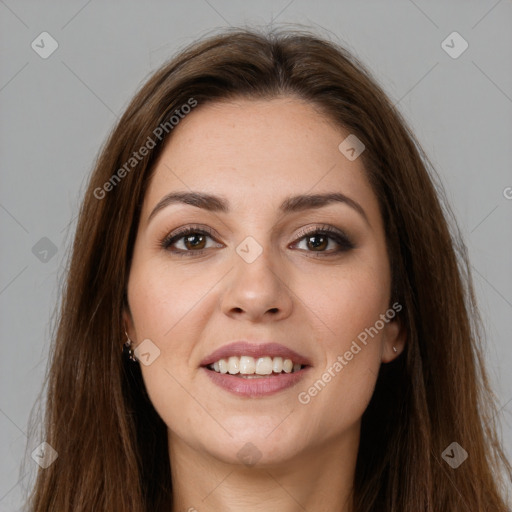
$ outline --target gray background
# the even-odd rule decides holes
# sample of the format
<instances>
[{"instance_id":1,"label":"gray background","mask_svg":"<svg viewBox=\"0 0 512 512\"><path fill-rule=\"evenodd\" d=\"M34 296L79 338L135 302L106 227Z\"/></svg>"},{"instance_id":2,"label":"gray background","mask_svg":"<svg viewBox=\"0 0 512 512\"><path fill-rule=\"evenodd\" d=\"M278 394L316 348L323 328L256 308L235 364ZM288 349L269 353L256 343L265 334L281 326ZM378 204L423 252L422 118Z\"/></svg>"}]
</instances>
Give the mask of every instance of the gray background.
<instances>
[{"instance_id":1,"label":"gray background","mask_svg":"<svg viewBox=\"0 0 512 512\"><path fill-rule=\"evenodd\" d=\"M51 318L57 301L68 249L73 234L79 200L101 143L141 82L176 51L201 36L226 25L305 24L353 51L371 70L409 122L441 176L469 249L477 294L488 335L485 354L500 410L506 452L512 457L512 353L510 332L512 327L512 221L512 129L512 0L446 1L407 0L351 2L289 0L246 2L227 0L194 0L186 2L15 1L0 0L0 53L1 156L0 221L1 238L0 295L1 320L0 397L0 512L19 508L21 492L36 468L29 454L43 439L27 439L27 422L46 370ZM467 50L455 60L444 51L440 43L455 30L470 44ZM50 58L42 59L30 45L45 30L60 44ZM57 247L56 255L45 254L31 249L45 236ZM27 467L20 472L20 462L25 458Z\"/></svg>"}]
</instances>

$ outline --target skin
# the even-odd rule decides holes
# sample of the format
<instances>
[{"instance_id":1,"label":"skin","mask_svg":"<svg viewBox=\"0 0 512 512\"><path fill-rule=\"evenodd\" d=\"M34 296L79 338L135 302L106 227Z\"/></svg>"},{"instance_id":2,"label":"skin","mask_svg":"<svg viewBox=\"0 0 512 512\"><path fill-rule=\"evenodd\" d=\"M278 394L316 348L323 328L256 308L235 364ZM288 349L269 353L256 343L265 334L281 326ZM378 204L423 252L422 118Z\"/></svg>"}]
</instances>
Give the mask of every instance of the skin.
<instances>
[{"instance_id":1,"label":"skin","mask_svg":"<svg viewBox=\"0 0 512 512\"><path fill-rule=\"evenodd\" d=\"M307 404L299 403L298 394L308 390L366 328L372 326L390 307L390 270L383 223L376 197L365 175L361 157L350 162L337 148L348 133L321 115L313 106L296 98L284 97L270 100L242 100L200 105L176 127L159 159L144 200L128 285L129 310L123 314L128 333L135 345L148 338L161 352L149 366L141 365L144 382L156 410L167 425L174 494L173 511L297 511L351 510L351 491L359 441L361 417L372 395L380 365L400 355L406 338L397 320L390 321ZM213 384L199 365L203 358L221 346L238 339L276 341L308 357L313 366L299 384L271 396L259 398L238 397ZM162 209L148 222L151 211L166 193L198 191L224 197L230 204L229 213L213 212L178 202ZM278 207L290 195L339 192L361 205L367 219L348 204L336 202L322 207L283 214ZM183 256L161 247L161 240L178 228L192 224L214 229L214 237L199 238L202 255L182 238L172 247L190 251ZM327 225L344 231L356 247L336 252L339 247L334 239L300 237L301 228L321 228ZM247 263L235 250L248 235L254 238L264 251L253 263ZM237 453L245 446L258 461L253 466L243 464Z\"/></svg>"}]
</instances>

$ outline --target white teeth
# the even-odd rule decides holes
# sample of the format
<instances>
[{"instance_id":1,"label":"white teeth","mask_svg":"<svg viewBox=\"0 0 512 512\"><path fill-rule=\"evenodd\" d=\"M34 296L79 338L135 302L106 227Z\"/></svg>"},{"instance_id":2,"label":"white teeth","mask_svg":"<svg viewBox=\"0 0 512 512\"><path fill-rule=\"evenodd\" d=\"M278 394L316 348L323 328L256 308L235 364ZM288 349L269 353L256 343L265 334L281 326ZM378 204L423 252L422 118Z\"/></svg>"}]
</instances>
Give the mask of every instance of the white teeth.
<instances>
[{"instance_id":1,"label":"white teeth","mask_svg":"<svg viewBox=\"0 0 512 512\"><path fill-rule=\"evenodd\" d=\"M233 356L228 358L228 372L231 374L235 374L239 373L240 365L240 358L236 357L237 356Z\"/></svg>"},{"instance_id":2,"label":"white teeth","mask_svg":"<svg viewBox=\"0 0 512 512\"><path fill-rule=\"evenodd\" d=\"M283 369L283 361L282 357L274 357L273 360L273 371L276 373L281 373Z\"/></svg>"},{"instance_id":3,"label":"white teeth","mask_svg":"<svg viewBox=\"0 0 512 512\"><path fill-rule=\"evenodd\" d=\"M221 359L218 361L219 367L219 371L224 374L228 372L228 363L225 359ZM216 371L214 366L214 368L212 368Z\"/></svg>"},{"instance_id":4,"label":"white teeth","mask_svg":"<svg viewBox=\"0 0 512 512\"><path fill-rule=\"evenodd\" d=\"M241 358L240 356L240 373L243 374L254 374L256 369L256 366L254 358L246 356L242 356Z\"/></svg>"},{"instance_id":5,"label":"white teeth","mask_svg":"<svg viewBox=\"0 0 512 512\"><path fill-rule=\"evenodd\" d=\"M232 375L238 374L251 376L254 375L269 375L273 373L282 373L280 372L290 373L299 371L303 366L298 363L294 363L289 359L284 359L281 357L275 357L273 358L268 356L262 357L256 359L250 356L232 356L227 359L221 359L208 366L216 372L224 374L228 373Z\"/></svg>"},{"instance_id":6,"label":"white teeth","mask_svg":"<svg viewBox=\"0 0 512 512\"><path fill-rule=\"evenodd\" d=\"M272 373L273 369L273 363L272 358L268 357L262 357L257 359L255 373L259 375L268 375Z\"/></svg>"}]
</instances>

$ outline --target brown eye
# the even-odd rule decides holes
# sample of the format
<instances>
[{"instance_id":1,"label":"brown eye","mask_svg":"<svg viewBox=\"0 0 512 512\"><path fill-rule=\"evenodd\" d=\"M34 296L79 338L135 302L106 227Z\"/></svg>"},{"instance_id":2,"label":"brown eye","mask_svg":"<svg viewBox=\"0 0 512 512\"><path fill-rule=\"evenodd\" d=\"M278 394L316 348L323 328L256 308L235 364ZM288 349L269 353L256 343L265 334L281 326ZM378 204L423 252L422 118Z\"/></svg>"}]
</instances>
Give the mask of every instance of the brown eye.
<instances>
[{"instance_id":1,"label":"brown eye","mask_svg":"<svg viewBox=\"0 0 512 512\"><path fill-rule=\"evenodd\" d=\"M315 235L306 237L308 249L309 248L316 251L322 251L326 249L329 241L329 237L322 235Z\"/></svg>"},{"instance_id":2,"label":"brown eye","mask_svg":"<svg viewBox=\"0 0 512 512\"><path fill-rule=\"evenodd\" d=\"M207 249L217 247L223 247L223 245L215 241L213 234L208 232L206 229L201 229L192 227L188 227L177 232L171 234L161 241L161 247L164 249L176 254L183 255L188 255L200 254Z\"/></svg>"},{"instance_id":3,"label":"brown eye","mask_svg":"<svg viewBox=\"0 0 512 512\"><path fill-rule=\"evenodd\" d=\"M198 234L193 234L182 237L183 238L185 247L189 250L198 249L204 249L206 244L206 238L204 235L197 233Z\"/></svg>"},{"instance_id":4,"label":"brown eye","mask_svg":"<svg viewBox=\"0 0 512 512\"><path fill-rule=\"evenodd\" d=\"M326 225L323 229L316 228L308 231L303 231L299 234L300 238L292 245L295 247L306 252L312 252L327 256L349 251L355 247L355 246L343 232Z\"/></svg>"}]
</instances>

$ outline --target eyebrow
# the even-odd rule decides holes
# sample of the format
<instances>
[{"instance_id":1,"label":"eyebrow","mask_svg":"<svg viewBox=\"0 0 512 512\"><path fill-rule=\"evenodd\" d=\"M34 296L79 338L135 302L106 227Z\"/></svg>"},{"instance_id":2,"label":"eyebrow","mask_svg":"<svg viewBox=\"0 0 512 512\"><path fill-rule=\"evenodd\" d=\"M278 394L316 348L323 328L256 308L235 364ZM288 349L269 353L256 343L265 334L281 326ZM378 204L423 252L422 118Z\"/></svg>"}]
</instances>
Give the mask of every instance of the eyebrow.
<instances>
[{"instance_id":1,"label":"eyebrow","mask_svg":"<svg viewBox=\"0 0 512 512\"><path fill-rule=\"evenodd\" d=\"M360 214L365 220L369 224L368 218L364 210L359 203L352 199L341 193L326 193L322 194L311 194L299 195L286 198L278 209L283 213L289 213L320 208L333 203L342 203L349 206ZM222 197L200 192L173 192L164 196L158 203L149 215L147 223L160 211L170 205L175 204L185 204L194 206L208 211L224 213L228 213L230 209L228 201Z\"/></svg>"}]
</instances>

